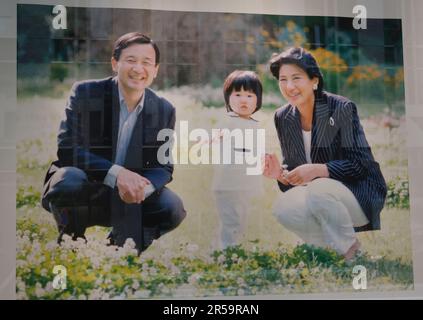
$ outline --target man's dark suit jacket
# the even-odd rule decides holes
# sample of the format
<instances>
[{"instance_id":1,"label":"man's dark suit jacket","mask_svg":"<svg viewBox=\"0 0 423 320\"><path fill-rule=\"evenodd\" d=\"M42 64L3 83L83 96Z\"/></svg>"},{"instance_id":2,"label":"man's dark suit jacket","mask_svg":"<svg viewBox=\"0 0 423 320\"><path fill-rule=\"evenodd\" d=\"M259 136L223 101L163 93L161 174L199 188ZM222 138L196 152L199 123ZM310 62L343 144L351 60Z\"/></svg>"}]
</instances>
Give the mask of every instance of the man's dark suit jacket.
<instances>
[{"instance_id":1,"label":"man's dark suit jacket","mask_svg":"<svg viewBox=\"0 0 423 320\"><path fill-rule=\"evenodd\" d=\"M314 112L312 128L311 155L312 163L323 163L327 164L330 178L340 181L352 192L358 201L370 223L363 227L356 228L357 231L380 229L380 213L384 205L387 191L386 184L378 163L374 159L358 117L356 105L346 98L326 92L322 92L321 96L316 98ZM288 171L307 163L305 152L299 111L291 105L287 104L276 111L274 119L284 159L283 163L288 165ZM284 192L293 187L278 182L280 189Z\"/></svg>"},{"instance_id":2,"label":"man's dark suit jacket","mask_svg":"<svg viewBox=\"0 0 423 320\"><path fill-rule=\"evenodd\" d=\"M66 108L65 119L61 122L58 137L58 145L57 160L52 163L46 175L44 189L48 188L50 177L61 167L72 166L83 170L87 175L90 182L102 183L115 158L119 126L119 116L120 108L117 78L110 77L105 79L79 82L73 86ZM124 167L149 179L157 192L172 180L173 164L161 165L157 159L157 152L159 148L166 141L157 141L157 134L162 128L174 129L175 123L175 108L165 99L157 96L152 90L146 89L143 109L137 119L127 151ZM112 205L112 223L118 224L123 213L125 204L118 198ZM135 204L126 206L133 207L140 206ZM47 203L42 204L48 211Z\"/></svg>"}]
</instances>

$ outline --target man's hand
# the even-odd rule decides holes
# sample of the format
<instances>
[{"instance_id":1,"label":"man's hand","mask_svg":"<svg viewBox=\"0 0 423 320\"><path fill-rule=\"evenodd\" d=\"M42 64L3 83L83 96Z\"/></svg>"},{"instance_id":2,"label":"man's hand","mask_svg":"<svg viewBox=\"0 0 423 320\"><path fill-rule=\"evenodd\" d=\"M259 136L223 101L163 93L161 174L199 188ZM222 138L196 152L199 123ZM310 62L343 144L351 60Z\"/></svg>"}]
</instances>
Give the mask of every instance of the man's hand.
<instances>
[{"instance_id":1,"label":"man's hand","mask_svg":"<svg viewBox=\"0 0 423 320\"><path fill-rule=\"evenodd\" d=\"M287 174L287 179L290 184L295 186L299 185L303 185L311 181L316 178L321 177L328 177L329 175L327 167L325 164L306 164L299 166L294 169Z\"/></svg>"},{"instance_id":2,"label":"man's hand","mask_svg":"<svg viewBox=\"0 0 423 320\"><path fill-rule=\"evenodd\" d=\"M119 171L116 183L117 187L119 191L120 198L126 203L130 204L135 203L141 203L145 198L144 188L151 183L149 180L136 173L124 168Z\"/></svg>"}]
</instances>

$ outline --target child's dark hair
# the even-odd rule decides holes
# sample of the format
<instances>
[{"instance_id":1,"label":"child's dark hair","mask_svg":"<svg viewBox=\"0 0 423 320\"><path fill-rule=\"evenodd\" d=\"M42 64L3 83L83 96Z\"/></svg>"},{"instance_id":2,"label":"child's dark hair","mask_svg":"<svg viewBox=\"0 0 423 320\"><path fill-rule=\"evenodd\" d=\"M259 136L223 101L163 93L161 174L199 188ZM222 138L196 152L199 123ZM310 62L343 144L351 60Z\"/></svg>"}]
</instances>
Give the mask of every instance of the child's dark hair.
<instances>
[{"instance_id":1,"label":"child's dark hair","mask_svg":"<svg viewBox=\"0 0 423 320\"><path fill-rule=\"evenodd\" d=\"M242 87L245 91L250 91L254 93L257 97L257 104L256 108L253 113L257 111L261 108L262 100L262 85L256 73L252 71L240 70L236 70L229 74L226 79L224 83L223 90L226 107L228 112L233 111L229 104L229 98L231 94L234 91L240 91Z\"/></svg>"}]
</instances>

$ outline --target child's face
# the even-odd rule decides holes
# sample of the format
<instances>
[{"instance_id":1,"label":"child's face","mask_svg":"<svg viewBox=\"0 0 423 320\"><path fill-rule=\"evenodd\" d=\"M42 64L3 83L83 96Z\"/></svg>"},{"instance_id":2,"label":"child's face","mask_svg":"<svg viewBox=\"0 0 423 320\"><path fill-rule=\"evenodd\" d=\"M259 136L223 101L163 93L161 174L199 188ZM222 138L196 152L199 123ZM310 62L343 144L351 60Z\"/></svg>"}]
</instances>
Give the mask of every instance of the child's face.
<instances>
[{"instance_id":1,"label":"child's face","mask_svg":"<svg viewBox=\"0 0 423 320\"><path fill-rule=\"evenodd\" d=\"M245 118L249 118L250 115L253 114L256 109L257 105L257 98L256 94L250 91L245 91L242 87L241 90L236 92L234 89L229 97L229 104L232 110L241 117Z\"/></svg>"}]
</instances>

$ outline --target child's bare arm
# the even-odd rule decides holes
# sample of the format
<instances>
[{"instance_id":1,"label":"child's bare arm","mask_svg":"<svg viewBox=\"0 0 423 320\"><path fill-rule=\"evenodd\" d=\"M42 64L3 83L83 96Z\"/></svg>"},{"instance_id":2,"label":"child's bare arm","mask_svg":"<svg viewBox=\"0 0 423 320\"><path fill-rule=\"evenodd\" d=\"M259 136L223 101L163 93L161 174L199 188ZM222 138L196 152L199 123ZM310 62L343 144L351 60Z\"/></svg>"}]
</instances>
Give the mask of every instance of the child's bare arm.
<instances>
[{"instance_id":1,"label":"child's bare arm","mask_svg":"<svg viewBox=\"0 0 423 320\"><path fill-rule=\"evenodd\" d=\"M211 138L213 139L208 139L200 140L200 138L198 139L197 144L202 145L206 144L210 145L217 142L223 138L223 131L221 128L218 133L213 137Z\"/></svg>"}]
</instances>

